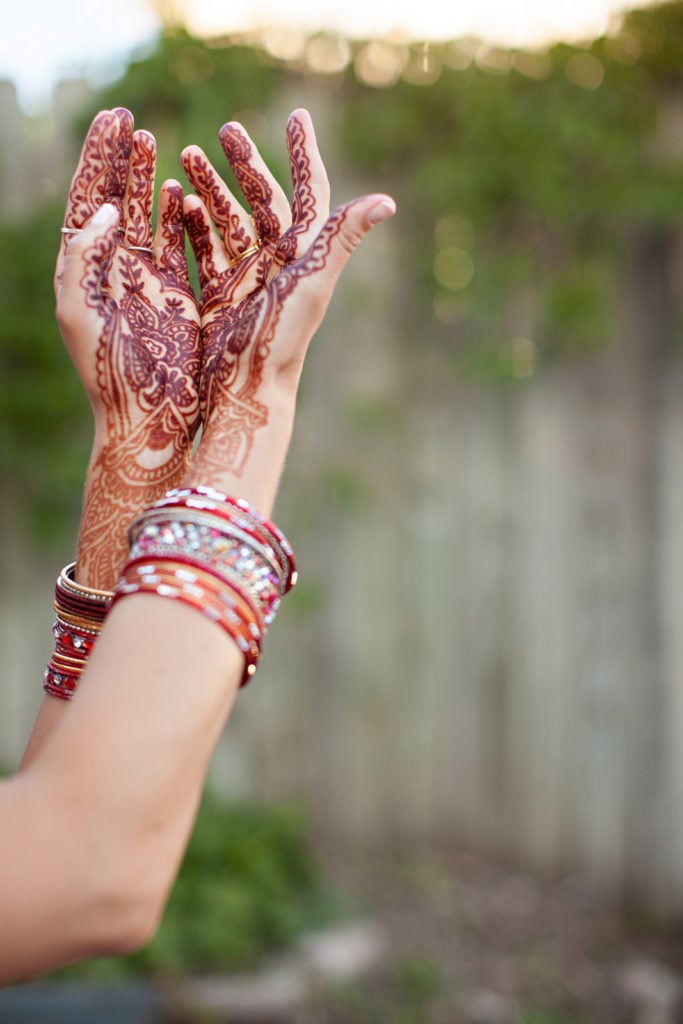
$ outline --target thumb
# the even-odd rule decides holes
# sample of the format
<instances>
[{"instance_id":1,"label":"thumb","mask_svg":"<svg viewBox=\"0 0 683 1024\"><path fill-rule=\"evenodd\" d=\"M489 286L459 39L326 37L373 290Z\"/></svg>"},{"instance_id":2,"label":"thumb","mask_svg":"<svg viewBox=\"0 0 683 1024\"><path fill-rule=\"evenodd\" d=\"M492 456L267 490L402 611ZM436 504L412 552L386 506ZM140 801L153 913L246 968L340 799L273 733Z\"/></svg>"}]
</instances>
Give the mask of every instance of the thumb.
<instances>
[{"instance_id":1,"label":"thumb","mask_svg":"<svg viewBox=\"0 0 683 1024\"><path fill-rule=\"evenodd\" d=\"M100 309L104 299L104 285L118 237L119 214L114 204L106 203L101 206L83 229L68 238L59 257L55 278L58 316L68 316L70 310L76 311L82 308L84 297L88 306Z\"/></svg>"},{"instance_id":2,"label":"thumb","mask_svg":"<svg viewBox=\"0 0 683 1024\"><path fill-rule=\"evenodd\" d=\"M373 194L352 201L336 209L330 216L307 253L300 262L300 270L304 275L319 274L324 277L330 287L334 286L349 258L372 227L393 215L396 210L396 204L391 197L381 194Z\"/></svg>"}]
</instances>

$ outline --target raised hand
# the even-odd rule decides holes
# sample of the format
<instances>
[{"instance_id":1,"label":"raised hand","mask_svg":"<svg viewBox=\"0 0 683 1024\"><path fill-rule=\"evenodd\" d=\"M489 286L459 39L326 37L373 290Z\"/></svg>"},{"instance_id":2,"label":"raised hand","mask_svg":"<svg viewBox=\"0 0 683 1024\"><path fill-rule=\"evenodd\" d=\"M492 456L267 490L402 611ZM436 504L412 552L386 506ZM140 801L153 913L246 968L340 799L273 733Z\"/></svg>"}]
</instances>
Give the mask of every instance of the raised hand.
<instances>
[{"instance_id":1,"label":"raised hand","mask_svg":"<svg viewBox=\"0 0 683 1024\"><path fill-rule=\"evenodd\" d=\"M95 419L95 445L89 467L76 570L80 581L92 587L111 588L127 552L125 533L131 518L184 476L200 418L198 394L200 363L199 316L185 261L182 187L177 181L166 181L160 189L157 230L153 239L151 222L155 166L155 140L147 131L133 131L133 117L126 109L99 112L90 126L68 197L62 242L55 277L58 323L67 348L89 396ZM101 222L92 222L99 210Z\"/></svg>"},{"instance_id":2,"label":"raised hand","mask_svg":"<svg viewBox=\"0 0 683 1024\"><path fill-rule=\"evenodd\" d=\"M198 482L220 479L225 490L239 491L267 511L273 499L281 464L289 440L297 386L308 343L321 321L344 264L369 227L394 213L393 199L382 195L367 196L340 207L329 217L329 187L308 112L299 109L291 115L286 131L293 190L291 207L240 124L230 122L220 132L221 143L254 218L248 216L198 146L188 147L182 154L182 163L198 195L185 197L185 220L199 270L203 356L201 399L204 433L189 476Z\"/></svg>"}]
</instances>

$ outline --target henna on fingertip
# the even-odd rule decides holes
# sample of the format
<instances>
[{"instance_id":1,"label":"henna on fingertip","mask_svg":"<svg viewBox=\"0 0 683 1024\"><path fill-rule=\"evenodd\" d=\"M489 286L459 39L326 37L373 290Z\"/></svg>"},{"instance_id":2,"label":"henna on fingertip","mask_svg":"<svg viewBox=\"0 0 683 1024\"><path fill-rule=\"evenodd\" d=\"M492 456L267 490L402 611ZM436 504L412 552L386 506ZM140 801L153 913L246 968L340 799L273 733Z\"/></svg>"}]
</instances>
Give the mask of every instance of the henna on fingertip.
<instances>
[{"instance_id":1,"label":"henna on fingertip","mask_svg":"<svg viewBox=\"0 0 683 1024\"><path fill-rule=\"evenodd\" d=\"M110 163L109 172L105 186L105 200L114 203L122 213L128 175L129 161L133 144L133 132L134 122L132 113L125 108L119 107L113 109L118 121L118 134Z\"/></svg>"}]
</instances>

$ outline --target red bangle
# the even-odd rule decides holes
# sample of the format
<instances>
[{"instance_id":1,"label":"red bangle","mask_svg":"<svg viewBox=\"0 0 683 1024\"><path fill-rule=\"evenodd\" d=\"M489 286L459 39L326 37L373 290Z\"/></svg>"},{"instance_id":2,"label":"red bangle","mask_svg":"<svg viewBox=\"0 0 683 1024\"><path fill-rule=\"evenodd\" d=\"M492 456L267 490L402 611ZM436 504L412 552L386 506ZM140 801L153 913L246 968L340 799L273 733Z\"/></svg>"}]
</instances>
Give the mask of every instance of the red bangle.
<instances>
[{"instance_id":1,"label":"red bangle","mask_svg":"<svg viewBox=\"0 0 683 1024\"><path fill-rule=\"evenodd\" d=\"M73 579L75 562L64 567L56 581L54 607L57 616L53 628L55 647L44 676L43 688L48 694L64 699L71 699L77 687L80 677L99 634L113 597L113 592L97 590L83 586Z\"/></svg>"},{"instance_id":2,"label":"red bangle","mask_svg":"<svg viewBox=\"0 0 683 1024\"><path fill-rule=\"evenodd\" d=\"M238 603L231 596L227 601L220 589L222 582L210 574L206 574L207 587L188 584L178 577L171 561L156 564L150 561L137 560L125 566L115 592L114 604L127 595L142 593L149 593L179 601L200 612L218 625L230 636L245 657L245 666L240 685L244 687L254 673L260 654L260 631L256 625L251 606L245 601ZM150 572L140 573L139 569L148 567ZM242 599L240 592L235 591L236 595ZM180 563L183 567L188 563Z\"/></svg>"}]
</instances>

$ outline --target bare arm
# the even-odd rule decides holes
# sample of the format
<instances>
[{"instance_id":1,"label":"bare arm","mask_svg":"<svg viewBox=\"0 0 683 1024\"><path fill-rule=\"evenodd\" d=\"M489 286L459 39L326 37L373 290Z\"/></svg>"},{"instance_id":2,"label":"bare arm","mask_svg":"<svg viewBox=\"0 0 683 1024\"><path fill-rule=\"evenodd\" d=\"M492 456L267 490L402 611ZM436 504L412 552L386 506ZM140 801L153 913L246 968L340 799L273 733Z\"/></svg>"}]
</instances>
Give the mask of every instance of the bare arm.
<instances>
[{"instance_id":1,"label":"bare arm","mask_svg":"<svg viewBox=\"0 0 683 1024\"><path fill-rule=\"evenodd\" d=\"M0 787L0 818L3 838L0 854L0 984L39 974L77 959L133 951L152 937L188 839L211 753L229 713L241 673L242 658L236 647L214 625L190 609L146 595L131 596L114 608L90 662L77 698L28 769Z\"/></svg>"},{"instance_id":2,"label":"bare arm","mask_svg":"<svg viewBox=\"0 0 683 1024\"><path fill-rule=\"evenodd\" d=\"M152 937L184 851L213 748L228 716L243 670L243 656L227 635L192 609L155 595L126 595L112 610L83 677L76 698L16 777L0 784L0 818L4 836L0 849L0 982L5 983L44 972L80 958L132 950ZM393 204L384 196L369 196L340 208L305 240L265 272L238 308L228 295L210 307L228 328L218 336L210 406L205 404L206 429L187 481L235 491L269 515L289 439L299 375L309 340L319 324L345 262L369 227L393 213ZM98 330L83 312L87 282L100 289L103 279L92 276L98 253L103 274L115 245L118 220L114 209L73 238L63 279L61 319L68 329ZM235 465L230 381L234 381L234 331L240 335L240 381L246 376L249 395L263 412L243 460ZM244 268L245 260L225 269L215 282L222 286ZM203 229L195 224L195 246Z\"/></svg>"},{"instance_id":3,"label":"bare arm","mask_svg":"<svg viewBox=\"0 0 683 1024\"><path fill-rule=\"evenodd\" d=\"M82 585L111 591L127 553L126 530L132 517L181 480L189 462L190 448L200 422L198 397L200 352L199 317L189 280L185 256L182 189L178 181L165 181L160 189L157 232L152 236L152 207L157 146L151 133L133 130L133 115L123 107L97 113L87 133L69 191L54 282L64 341L91 403L95 427L94 441L87 474L76 558L76 577ZM120 228L111 257L108 297L116 304L116 317L110 317L106 331L103 310L82 302L83 292L74 287L63 291L69 251L78 233L105 202L118 208ZM21 765L26 767L68 711L65 702L46 695L42 703ZM68 319L68 303L80 303L74 326Z\"/></svg>"}]
</instances>

